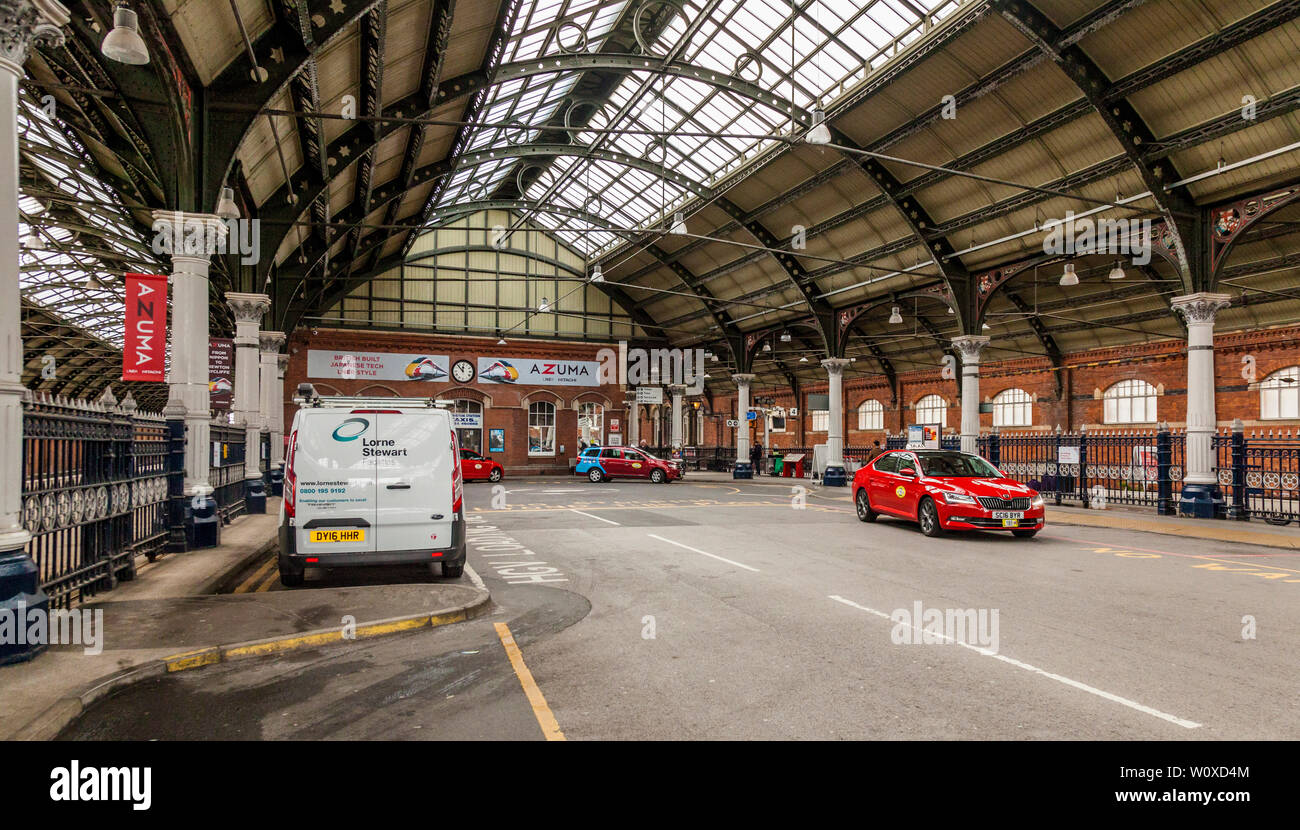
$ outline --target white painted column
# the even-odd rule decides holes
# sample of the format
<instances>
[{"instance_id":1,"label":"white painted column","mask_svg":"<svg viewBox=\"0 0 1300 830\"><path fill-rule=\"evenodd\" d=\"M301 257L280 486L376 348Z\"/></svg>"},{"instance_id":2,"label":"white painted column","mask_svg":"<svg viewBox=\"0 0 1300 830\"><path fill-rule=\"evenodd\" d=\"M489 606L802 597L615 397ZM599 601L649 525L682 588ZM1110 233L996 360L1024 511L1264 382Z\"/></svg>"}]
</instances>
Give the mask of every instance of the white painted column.
<instances>
[{"instance_id":1,"label":"white painted column","mask_svg":"<svg viewBox=\"0 0 1300 830\"><path fill-rule=\"evenodd\" d=\"M269 442L268 471L274 470L279 460L276 453L277 442L282 447L283 399L279 368L279 351L287 339L284 333L273 331L262 331L259 336L260 378L259 387L259 405L262 430L269 434Z\"/></svg>"},{"instance_id":2,"label":"white painted column","mask_svg":"<svg viewBox=\"0 0 1300 830\"><path fill-rule=\"evenodd\" d=\"M683 414L682 410L683 396L687 386L681 384L670 384L668 388L671 395L671 412L670 445L674 451L680 451L683 444Z\"/></svg>"},{"instance_id":3,"label":"white painted column","mask_svg":"<svg viewBox=\"0 0 1300 830\"><path fill-rule=\"evenodd\" d=\"M979 368L982 350L991 342L988 336L965 335L953 338L952 345L957 349L962 361L961 436L960 448L963 453L978 454L978 440L980 429L979 407L981 400L980 393Z\"/></svg>"},{"instance_id":4,"label":"white painted column","mask_svg":"<svg viewBox=\"0 0 1300 830\"><path fill-rule=\"evenodd\" d=\"M635 446L639 444L640 436L640 421L641 413L639 404L634 397L629 400L628 407L629 414L628 419L627 445L631 446Z\"/></svg>"},{"instance_id":5,"label":"white painted column","mask_svg":"<svg viewBox=\"0 0 1300 830\"><path fill-rule=\"evenodd\" d=\"M845 477L843 454L843 428L844 420L842 386L843 369L852 361L846 358L828 358L819 362L828 372L828 430L827 434L828 454L826 472L823 476L823 484L836 485L837 481L842 485Z\"/></svg>"},{"instance_id":6,"label":"white painted column","mask_svg":"<svg viewBox=\"0 0 1300 830\"><path fill-rule=\"evenodd\" d=\"M259 467L261 434L263 425L261 398L261 375L259 353L261 320L270 307L270 298L265 294L227 292L226 301L235 319L235 380L233 410L237 424L243 426L245 433L245 480L261 479Z\"/></svg>"},{"instance_id":7,"label":"white painted column","mask_svg":"<svg viewBox=\"0 0 1300 830\"><path fill-rule=\"evenodd\" d=\"M658 404L653 407L651 416L652 422L652 427L653 443L656 447L662 445L662 435L660 419L660 413L663 406Z\"/></svg>"},{"instance_id":8,"label":"white painted column","mask_svg":"<svg viewBox=\"0 0 1300 830\"><path fill-rule=\"evenodd\" d=\"M1215 318L1219 310L1229 306L1231 298L1225 294L1200 292L1173 298L1171 304L1174 310L1183 315L1188 327L1186 469L1179 511L1201 518L1213 518L1224 505L1214 469L1216 460L1213 445L1213 438L1217 424L1216 418L1213 338Z\"/></svg>"},{"instance_id":9,"label":"white painted column","mask_svg":"<svg viewBox=\"0 0 1300 830\"><path fill-rule=\"evenodd\" d=\"M39 569L24 549L31 536L22 523L23 400L20 275L21 253L18 232L19 165L18 106L17 85L31 44L60 46L65 40L60 28L69 22L69 12L60 4L51 0L5 0L0 3L0 114L0 228L0 253L4 270L0 282L0 607L14 614L46 608L49 601L40 587ZM0 643L0 662L7 663L30 659L46 649L45 644Z\"/></svg>"},{"instance_id":10,"label":"white painted column","mask_svg":"<svg viewBox=\"0 0 1300 830\"><path fill-rule=\"evenodd\" d=\"M737 386L737 400L736 415L739 425L737 429L736 438L737 465L749 465L750 442L749 431L749 426L746 416L749 408L750 392L750 386L756 375L750 373L741 373L731 375Z\"/></svg>"},{"instance_id":11,"label":"white painted column","mask_svg":"<svg viewBox=\"0 0 1300 830\"><path fill-rule=\"evenodd\" d=\"M186 427L184 495L211 495L210 472L211 445L208 352L209 330L209 279L210 257L225 240L227 226L216 216L175 211L154 211L154 231L170 241L173 273L170 279L172 298L172 323L169 333L169 399L163 413L169 420L184 419Z\"/></svg>"}]
</instances>

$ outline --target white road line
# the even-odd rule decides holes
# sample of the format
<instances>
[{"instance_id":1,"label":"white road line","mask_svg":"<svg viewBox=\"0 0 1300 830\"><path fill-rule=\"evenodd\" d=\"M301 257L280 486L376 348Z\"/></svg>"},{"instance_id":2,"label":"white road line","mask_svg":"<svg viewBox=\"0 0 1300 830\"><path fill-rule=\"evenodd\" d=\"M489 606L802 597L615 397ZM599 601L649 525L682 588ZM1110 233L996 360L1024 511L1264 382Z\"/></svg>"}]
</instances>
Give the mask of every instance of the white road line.
<instances>
[{"instance_id":1,"label":"white road line","mask_svg":"<svg viewBox=\"0 0 1300 830\"><path fill-rule=\"evenodd\" d=\"M760 572L759 569L710 553L694 548L654 534L648 534L650 537L685 549L753 572Z\"/></svg>"},{"instance_id":2,"label":"white road line","mask_svg":"<svg viewBox=\"0 0 1300 830\"><path fill-rule=\"evenodd\" d=\"M583 516L601 521L616 526L621 526L620 524L611 520L575 509L570 508L570 511Z\"/></svg>"},{"instance_id":3,"label":"white road line","mask_svg":"<svg viewBox=\"0 0 1300 830\"><path fill-rule=\"evenodd\" d=\"M465 571L468 575L473 585L481 590L486 590L486 587L482 579L467 561L465 567Z\"/></svg>"},{"instance_id":4,"label":"white road line","mask_svg":"<svg viewBox=\"0 0 1300 830\"><path fill-rule=\"evenodd\" d=\"M965 642L951 638L939 632L926 632L933 636L938 636L985 656L991 657L1008 664L1057 681L1064 684L1189 729L1199 728L1201 724L1166 713L1117 695L1112 694L1072 679L1044 670L1023 662ZM892 621L891 615L856 603L836 595L830 595L829 599Z\"/></svg>"}]
</instances>

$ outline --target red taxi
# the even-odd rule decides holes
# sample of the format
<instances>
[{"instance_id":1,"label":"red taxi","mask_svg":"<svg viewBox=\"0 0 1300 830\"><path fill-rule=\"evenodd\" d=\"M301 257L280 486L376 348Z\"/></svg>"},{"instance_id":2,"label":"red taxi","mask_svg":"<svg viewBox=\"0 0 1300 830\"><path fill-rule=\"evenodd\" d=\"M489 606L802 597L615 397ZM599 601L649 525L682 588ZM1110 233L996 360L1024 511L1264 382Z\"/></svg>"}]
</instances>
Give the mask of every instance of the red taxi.
<instances>
[{"instance_id":1,"label":"red taxi","mask_svg":"<svg viewBox=\"0 0 1300 830\"><path fill-rule=\"evenodd\" d=\"M1044 501L1038 492L1007 477L980 456L951 450L893 450L882 454L856 472L852 487L855 508L860 521L873 522L880 515L893 516L918 522L924 535L932 537L940 535L946 530L1008 530L1017 537L1032 537L1044 527Z\"/></svg>"},{"instance_id":2,"label":"red taxi","mask_svg":"<svg viewBox=\"0 0 1300 830\"><path fill-rule=\"evenodd\" d=\"M504 473L503 465L474 451L466 449L460 449L462 475L464 480L485 480L498 483L502 478Z\"/></svg>"}]
</instances>

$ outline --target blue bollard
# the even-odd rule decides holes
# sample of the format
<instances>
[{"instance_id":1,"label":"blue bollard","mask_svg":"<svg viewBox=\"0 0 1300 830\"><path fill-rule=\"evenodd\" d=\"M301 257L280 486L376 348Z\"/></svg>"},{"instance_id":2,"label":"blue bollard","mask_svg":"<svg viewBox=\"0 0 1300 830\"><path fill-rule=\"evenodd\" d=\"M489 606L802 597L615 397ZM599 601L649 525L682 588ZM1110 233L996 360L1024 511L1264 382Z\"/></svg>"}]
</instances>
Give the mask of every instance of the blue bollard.
<instances>
[{"instance_id":1,"label":"blue bollard","mask_svg":"<svg viewBox=\"0 0 1300 830\"><path fill-rule=\"evenodd\" d=\"M753 479L753 468L749 461L737 461L733 469L733 479Z\"/></svg>"},{"instance_id":2,"label":"blue bollard","mask_svg":"<svg viewBox=\"0 0 1300 830\"><path fill-rule=\"evenodd\" d=\"M221 524L216 501L205 491L196 490L195 495L187 503L187 534L191 548L215 547L220 544L220 530Z\"/></svg>"},{"instance_id":3,"label":"blue bollard","mask_svg":"<svg viewBox=\"0 0 1300 830\"><path fill-rule=\"evenodd\" d=\"M38 569L34 561L22 548L0 553L0 613L13 620L13 638L3 638L9 642L0 641L0 666L31 660L48 648L48 638L38 643L27 643L28 620L34 616L48 619L48 597L40 587Z\"/></svg>"},{"instance_id":4,"label":"blue bollard","mask_svg":"<svg viewBox=\"0 0 1300 830\"><path fill-rule=\"evenodd\" d=\"M848 482L846 470L843 466L835 465L837 466L828 466L823 474L822 481L822 486L835 487L846 487Z\"/></svg>"},{"instance_id":5,"label":"blue bollard","mask_svg":"<svg viewBox=\"0 0 1300 830\"><path fill-rule=\"evenodd\" d=\"M267 495L266 484L260 476L256 478L246 479L246 512L250 514L264 514L268 511L266 505Z\"/></svg>"}]
</instances>

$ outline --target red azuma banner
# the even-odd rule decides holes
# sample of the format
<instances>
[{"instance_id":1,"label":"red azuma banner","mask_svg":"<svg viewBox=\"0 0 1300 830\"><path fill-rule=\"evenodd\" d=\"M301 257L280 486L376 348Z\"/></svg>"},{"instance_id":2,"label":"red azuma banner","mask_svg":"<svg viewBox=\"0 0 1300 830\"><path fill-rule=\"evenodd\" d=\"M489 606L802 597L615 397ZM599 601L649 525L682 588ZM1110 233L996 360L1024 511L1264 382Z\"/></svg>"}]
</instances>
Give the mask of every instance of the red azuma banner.
<instances>
[{"instance_id":1,"label":"red azuma banner","mask_svg":"<svg viewBox=\"0 0 1300 830\"><path fill-rule=\"evenodd\" d=\"M125 277L126 293L125 335L122 380L165 382L165 366L167 303L167 276L126 273Z\"/></svg>"}]
</instances>

